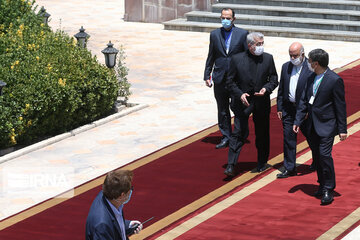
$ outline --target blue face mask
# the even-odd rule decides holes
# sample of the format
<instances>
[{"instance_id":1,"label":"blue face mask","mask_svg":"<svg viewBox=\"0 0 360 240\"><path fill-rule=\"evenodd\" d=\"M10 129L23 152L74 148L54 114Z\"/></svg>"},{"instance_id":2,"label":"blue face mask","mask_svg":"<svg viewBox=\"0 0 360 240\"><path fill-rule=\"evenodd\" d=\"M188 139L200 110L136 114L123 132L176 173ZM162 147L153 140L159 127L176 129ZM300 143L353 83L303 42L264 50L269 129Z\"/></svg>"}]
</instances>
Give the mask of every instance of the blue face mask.
<instances>
[{"instance_id":1,"label":"blue face mask","mask_svg":"<svg viewBox=\"0 0 360 240\"><path fill-rule=\"evenodd\" d=\"M129 202L131 198L132 192L132 190L130 190L130 193L128 199L122 204L125 204Z\"/></svg>"},{"instance_id":2,"label":"blue face mask","mask_svg":"<svg viewBox=\"0 0 360 240\"><path fill-rule=\"evenodd\" d=\"M227 29L231 28L232 24L232 21L227 19L223 19L221 20L222 26L226 29Z\"/></svg>"}]
</instances>

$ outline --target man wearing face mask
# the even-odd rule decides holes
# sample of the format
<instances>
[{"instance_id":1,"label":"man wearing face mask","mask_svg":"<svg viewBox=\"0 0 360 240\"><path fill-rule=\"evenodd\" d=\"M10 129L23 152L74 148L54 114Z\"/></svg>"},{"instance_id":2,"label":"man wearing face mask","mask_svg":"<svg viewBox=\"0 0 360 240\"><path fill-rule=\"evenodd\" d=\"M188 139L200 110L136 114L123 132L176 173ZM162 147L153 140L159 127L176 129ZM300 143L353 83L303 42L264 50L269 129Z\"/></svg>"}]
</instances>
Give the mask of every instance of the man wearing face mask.
<instances>
[{"instance_id":1,"label":"man wearing face mask","mask_svg":"<svg viewBox=\"0 0 360 240\"><path fill-rule=\"evenodd\" d=\"M290 45L289 49L290 61L283 64L281 74L277 98L277 114L279 119L282 120L283 126L283 130L284 142L283 146L284 150L284 166L285 170L281 173L277 175L277 178L285 178L296 175L296 156L297 134L293 132L293 126L295 118L297 105L299 104L300 98L309 80L312 80L313 74L308 68L308 62L305 56L302 44L298 42L295 42ZM311 164L312 168L314 168L314 164Z\"/></svg>"},{"instance_id":2,"label":"man wearing face mask","mask_svg":"<svg viewBox=\"0 0 360 240\"><path fill-rule=\"evenodd\" d=\"M103 188L92 203L86 222L86 240L127 240L129 235L140 232L142 228L142 224L138 221L133 221L125 220L123 214L123 206L130 200L133 189L132 184L133 173L128 170L116 170L107 174L107 175L103 184ZM133 232L131 228L138 225Z\"/></svg>"},{"instance_id":3,"label":"man wearing face mask","mask_svg":"<svg viewBox=\"0 0 360 240\"><path fill-rule=\"evenodd\" d=\"M246 30L234 26L235 14L233 10L229 8L224 8L221 12L221 18L222 27L211 32L210 37L209 50L204 73L204 79L206 86L211 87L214 83L214 93L217 104L218 116L218 126L223 136L220 143L216 145L216 148L224 148L228 146L229 140L232 132L230 110L229 111L230 96L228 91L225 87L225 80L228 72L230 59L233 55L247 50L246 37L248 33ZM239 120L235 118L235 125L239 123Z\"/></svg>"},{"instance_id":4,"label":"man wearing face mask","mask_svg":"<svg viewBox=\"0 0 360 240\"><path fill-rule=\"evenodd\" d=\"M305 129L312 152L315 163L316 161L318 181L320 185L318 191L314 193L314 196L321 197L321 205L331 204L333 200L333 191L336 185L335 180L335 175L333 159L331 154L334 141L334 137L338 134L341 141L347 138L346 108L344 84L343 79L334 72L328 68L329 58L328 53L321 49L316 49L309 52L308 68L316 74L306 88L301 97L298 107L293 127L293 130L296 134L299 130L299 127L304 120L306 115L308 116L306 127Z\"/></svg>"},{"instance_id":5,"label":"man wearing face mask","mask_svg":"<svg viewBox=\"0 0 360 240\"><path fill-rule=\"evenodd\" d=\"M257 157L258 162L257 171L262 173L266 168L269 155L270 138L269 133L269 117L271 108L270 103L270 94L278 86L278 78L274 62L272 55L264 52L264 37L262 33L254 32L247 35L247 40L248 50L244 52L235 55L231 58L229 72L226 81L226 87L230 92L232 99L231 104L231 108L235 115L240 120L240 124L235 126L234 130L231 136L228 155L228 164L224 173L229 176L234 176L234 166L236 165L240 151L244 143L244 135L249 131L248 126L248 119L250 114L253 113L253 119L255 126Z\"/></svg>"}]
</instances>

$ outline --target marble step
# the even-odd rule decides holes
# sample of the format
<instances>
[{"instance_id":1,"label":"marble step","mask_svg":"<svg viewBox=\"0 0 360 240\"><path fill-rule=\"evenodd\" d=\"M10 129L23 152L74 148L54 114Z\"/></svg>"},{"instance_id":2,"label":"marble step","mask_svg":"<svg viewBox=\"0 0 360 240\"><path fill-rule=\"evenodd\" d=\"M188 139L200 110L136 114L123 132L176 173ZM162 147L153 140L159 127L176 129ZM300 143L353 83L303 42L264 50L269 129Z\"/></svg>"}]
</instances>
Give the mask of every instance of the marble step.
<instances>
[{"instance_id":1,"label":"marble step","mask_svg":"<svg viewBox=\"0 0 360 240\"><path fill-rule=\"evenodd\" d=\"M237 16L236 17L235 24L244 25L253 25L266 26L296 28L303 28L316 29L338 31L347 31L360 32L360 22L358 21L337 20L331 19L300 18L286 17L273 16L253 15L248 15L242 14ZM197 11L193 11L186 14L187 20L192 22L196 21L201 22L216 23L220 23L220 13L207 12Z\"/></svg>"},{"instance_id":2,"label":"marble step","mask_svg":"<svg viewBox=\"0 0 360 240\"><path fill-rule=\"evenodd\" d=\"M243 14L248 15L259 15L288 17L299 18L310 18L331 19L353 21L360 21L360 11L348 10L326 9L293 7L260 5L240 4L219 3L212 5L212 12L220 13L223 8L232 8L236 14L236 17Z\"/></svg>"},{"instance_id":3,"label":"marble step","mask_svg":"<svg viewBox=\"0 0 360 240\"><path fill-rule=\"evenodd\" d=\"M338 0L250 0L252 1L246 0L220 0L217 2L221 3L244 4L246 5L251 4L256 5L273 6L277 6L307 8L333 9L342 10L349 10L360 11L360 1Z\"/></svg>"},{"instance_id":4,"label":"marble step","mask_svg":"<svg viewBox=\"0 0 360 240\"><path fill-rule=\"evenodd\" d=\"M340 31L326 30L320 29L298 28L287 27L271 26L249 25L237 25L240 27L252 32L256 31L261 32L266 36L286 37L297 38L319 39L326 40L351 41L360 41L360 32ZM205 22L198 22L188 21L185 19L176 19L163 23L166 30L170 30L193 31L205 32L209 32L217 28L221 27L221 23Z\"/></svg>"}]
</instances>

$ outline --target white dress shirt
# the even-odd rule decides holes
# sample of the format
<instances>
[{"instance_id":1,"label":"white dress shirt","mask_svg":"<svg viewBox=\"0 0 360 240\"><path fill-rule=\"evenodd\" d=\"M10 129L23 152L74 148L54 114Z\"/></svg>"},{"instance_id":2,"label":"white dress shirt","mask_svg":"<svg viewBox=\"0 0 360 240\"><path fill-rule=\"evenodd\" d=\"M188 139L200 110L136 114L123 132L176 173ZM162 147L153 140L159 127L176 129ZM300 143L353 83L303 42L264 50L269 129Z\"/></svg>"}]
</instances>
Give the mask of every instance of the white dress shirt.
<instances>
[{"instance_id":1,"label":"white dress shirt","mask_svg":"<svg viewBox=\"0 0 360 240\"><path fill-rule=\"evenodd\" d=\"M295 100L296 95L296 91L298 80L302 69L303 61L301 64L297 66L293 65L293 66L290 79L289 90L289 98L290 102L291 102L295 103L296 99Z\"/></svg>"}]
</instances>

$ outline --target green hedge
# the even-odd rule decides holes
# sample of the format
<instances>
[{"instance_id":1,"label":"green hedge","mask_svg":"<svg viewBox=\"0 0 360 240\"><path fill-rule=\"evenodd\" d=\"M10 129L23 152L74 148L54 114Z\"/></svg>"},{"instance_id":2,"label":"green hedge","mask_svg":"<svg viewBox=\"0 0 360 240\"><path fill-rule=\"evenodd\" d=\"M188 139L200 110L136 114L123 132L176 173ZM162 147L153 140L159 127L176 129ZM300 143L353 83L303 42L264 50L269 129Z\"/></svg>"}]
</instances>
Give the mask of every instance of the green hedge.
<instances>
[{"instance_id":1,"label":"green hedge","mask_svg":"<svg viewBox=\"0 0 360 240\"><path fill-rule=\"evenodd\" d=\"M37 9L34 5L36 3L23 0L0 0L0 80L7 83L0 98L0 149L18 144L28 144L43 138L67 131L100 118L111 113L113 105L119 91L119 86L115 72L110 70L106 66L99 64L96 58L88 50L77 47L74 39L61 31L53 32L42 23L42 19L36 15Z\"/></svg>"}]
</instances>

